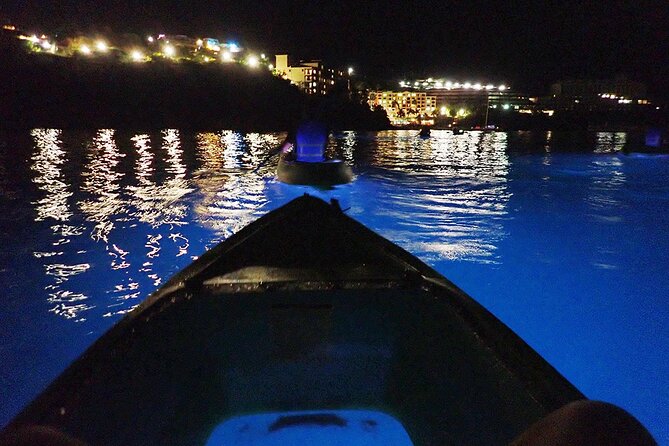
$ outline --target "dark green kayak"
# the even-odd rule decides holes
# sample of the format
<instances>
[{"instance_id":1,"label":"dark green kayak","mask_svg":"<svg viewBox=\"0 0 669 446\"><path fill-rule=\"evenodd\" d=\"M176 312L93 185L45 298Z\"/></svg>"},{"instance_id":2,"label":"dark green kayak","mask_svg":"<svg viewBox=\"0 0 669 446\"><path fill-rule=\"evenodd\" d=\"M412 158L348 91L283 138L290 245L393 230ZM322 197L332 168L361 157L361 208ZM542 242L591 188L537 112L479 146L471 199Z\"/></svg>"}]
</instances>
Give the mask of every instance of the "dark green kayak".
<instances>
[{"instance_id":1,"label":"dark green kayak","mask_svg":"<svg viewBox=\"0 0 669 446\"><path fill-rule=\"evenodd\" d=\"M343 184L351 182L353 178L353 174L351 169L343 160L333 159L326 160L319 162L308 162L293 160L288 160L284 156L280 156L277 168L277 177L280 181L288 184L303 185L318 185L325 186Z\"/></svg>"},{"instance_id":2,"label":"dark green kayak","mask_svg":"<svg viewBox=\"0 0 669 446\"><path fill-rule=\"evenodd\" d=\"M585 397L512 331L443 276L402 249L345 215L334 200L331 204L305 195L262 217L205 254L171 280L104 335L10 423L9 430L25 425L45 425L92 445L215 444L218 438L247 438L243 444L282 444L271 440L300 427L331 432L355 429L371 438L395 421L415 445L472 444L505 444L538 419L569 402ZM232 434L215 437L227 426Z\"/></svg>"}]
</instances>

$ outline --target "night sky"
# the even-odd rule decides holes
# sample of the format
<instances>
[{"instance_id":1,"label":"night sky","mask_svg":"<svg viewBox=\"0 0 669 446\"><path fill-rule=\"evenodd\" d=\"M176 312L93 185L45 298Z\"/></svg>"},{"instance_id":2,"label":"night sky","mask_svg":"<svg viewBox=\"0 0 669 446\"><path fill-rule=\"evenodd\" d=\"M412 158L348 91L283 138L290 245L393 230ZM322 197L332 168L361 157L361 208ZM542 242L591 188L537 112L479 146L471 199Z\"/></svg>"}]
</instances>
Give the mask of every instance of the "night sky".
<instances>
[{"instance_id":1,"label":"night sky","mask_svg":"<svg viewBox=\"0 0 669 446\"><path fill-rule=\"evenodd\" d=\"M609 78L620 75L647 83L651 94L666 99L669 88L669 1L538 1L494 2L477 0L432 2L386 1L370 3L348 0L330 2L304 1L225 1L193 3L174 0L117 0L98 2L87 0L4 0L0 6L0 15L22 24L42 26L46 31L58 29L105 30L143 34L158 32L239 39L241 43L268 52L287 52L303 58L321 58L327 63L343 66L354 65L360 75L392 80L425 76L510 83L516 88L544 94L550 82L565 78Z\"/></svg>"}]
</instances>

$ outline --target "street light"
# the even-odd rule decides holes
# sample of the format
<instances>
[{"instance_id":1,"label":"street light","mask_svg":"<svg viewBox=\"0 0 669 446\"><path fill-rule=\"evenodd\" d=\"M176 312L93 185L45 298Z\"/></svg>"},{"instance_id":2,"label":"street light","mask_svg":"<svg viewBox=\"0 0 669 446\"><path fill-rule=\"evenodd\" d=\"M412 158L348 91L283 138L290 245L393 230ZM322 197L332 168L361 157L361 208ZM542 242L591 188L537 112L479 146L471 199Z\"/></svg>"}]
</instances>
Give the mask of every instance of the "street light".
<instances>
[{"instance_id":1,"label":"street light","mask_svg":"<svg viewBox=\"0 0 669 446\"><path fill-rule=\"evenodd\" d=\"M170 45L165 45L163 49L164 54L168 56L168 57L172 57L176 55L176 50L174 46Z\"/></svg>"},{"instance_id":2,"label":"street light","mask_svg":"<svg viewBox=\"0 0 669 446\"><path fill-rule=\"evenodd\" d=\"M354 70L352 67L349 67L347 71L349 76L351 76L353 74Z\"/></svg>"},{"instance_id":3,"label":"street light","mask_svg":"<svg viewBox=\"0 0 669 446\"><path fill-rule=\"evenodd\" d=\"M254 68L258 66L259 65L259 61L257 56L253 55L250 55L247 59L247 63L250 67Z\"/></svg>"},{"instance_id":4,"label":"street light","mask_svg":"<svg viewBox=\"0 0 669 446\"><path fill-rule=\"evenodd\" d=\"M144 56L142 52L138 50L133 50L131 54L131 57L134 62L141 62L144 58Z\"/></svg>"},{"instance_id":5,"label":"street light","mask_svg":"<svg viewBox=\"0 0 669 446\"><path fill-rule=\"evenodd\" d=\"M108 48L107 43L101 40L96 42L96 49L101 52L103 52L103 53L108 51Z\"/></svg>"}]
</instances>

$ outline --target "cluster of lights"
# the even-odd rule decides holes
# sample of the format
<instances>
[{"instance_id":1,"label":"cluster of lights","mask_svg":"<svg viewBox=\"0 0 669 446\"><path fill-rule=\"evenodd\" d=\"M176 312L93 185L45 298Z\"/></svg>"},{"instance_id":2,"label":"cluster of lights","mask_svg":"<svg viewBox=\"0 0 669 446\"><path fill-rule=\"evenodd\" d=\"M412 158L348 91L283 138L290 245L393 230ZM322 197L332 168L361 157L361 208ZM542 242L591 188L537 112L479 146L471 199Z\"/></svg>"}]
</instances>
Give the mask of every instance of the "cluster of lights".
<instances>
[{"instance_id":1,"label":"cluster of lights","mask_svg":"<svg viewBox=\"0 0 669 446\"><path fill-rule=\"evenodd\" d=\"M271 72L275 68L273 64L268 64L268 58L266 54L248 54L243 58L236 58L236 53L240 53L242 49L237 43L231 41L220 45L217 39L205 39L199 38L194 41L198 49L205 48L214 51L216 55L203 56L202 60L207 63L219 60L226 63L238 61L252 68L258 68L263 62ZM147 35L146 40L149 44L156 45L164 57L175 58L179 55L178 45L170 42L165 34ZM80 54L86 56L109 53L113 48L104 40L89 40L84 43L77 44L75 50ZM50 42L45 34L40 37L36 35L29 36L21 35L17 38L31 42L36 50L44 50L55 54L58 48L55 43ZM141 48L129 48L126 53L128 60L137 63L146 62L152 58ZM16 30L13 25L6 25L2 27L7 30ZM353 74L353 68L348 68L349 75Z\"/></svg>"},{"instance_id":2,"label":"cluster of lights","mask_svg":"<svg viewBox=\"0 0 669 446\"><path fill-rule=\"evenodd\" d=\"M78 49L81 54L86 55L91 55L94 51L94 50L98 52L103 54L109 52L110 48L108 44L103 40L99 40L95 42L93 47L86 44L82 44Z\"/></svg>"},{"instance_id":3,"label":"cluster of lights","mask_svg":"<svg viewBox=\"0 0 669 446\"><path fill-rule=\"evenodd\" d=\"M221 45L217 39L205 39L199 38L194 42L198 49L204 48L220 55L215 57L204 56L202 60L206 63L215 61L217 57L220 57L220 61L224 63L235 62L235 53L241 52L241 48L236 42L231 42ZM164 41L162 48L162 54L167 57L172 58L176 57L178 53L176 46L170 43L165 34L160 34L156 37L148 36L147 40L150 44L159 41ZM256 68L260 65L261 61L267 61L267 56L261 53L260 57L254 54L248 54L244 61L246 65L252 68ZM143 54L136 57L133 54L132 59L137 62L145 60ZM274 69L273 65L269 65L270 70Z\"/></svg>"},{"instance_id":4,"label":"cluster of lights","mask_svg":"<svg viewBox=\"0 0 669 446\"><path fill-rule=\"evenodd\" d=\"M627 98L613 94L600 94L599 96L604 99L608 99L617 100L618 103L623 104L628 104L633 102L632 99Z\"/></svg>"},{"instance_id":5,"label":"cluster of lights","mask_svg":"<svg viewBox=\"0 0 669 446\"><path fill-rule=\"evenodd\" d=\"M52 52L50 53L55 53L57 49L56 44L49 41L46 35L39 37L36 35L29 36L21 35L18 38L22 40L26 40L30 42L34 45L39 46L42 50Z\"/></svg>"},{"instance_id":6,"label":"cluster of lights","mask_svg":"<svg viewBox=\"0 0 669 446\"><path fill-rule=\"evenodd\" d=\"M456 111L454 111L454 113L452 117L457 117L462 118L470 114L468 111L463 108L461 108ZM451 116L451 110L444 106L442 106L439 111L440 115L445 116Z\"/></svg>"},{"instance_id":7,"label":"cluster of lights","mask_svg":"<svg viewBox=\"0 0 669 446\"><path fill-rule=\"evenodd\" d=\"M509 88L503 84L496 86L492 84L488 84L484 85L480 83L464 82L464 83L440 80L436 81L429 77L426 81L416 81L412 83L410 82L402 81L398 84L403 88L422 88L431 89L433 88L450 90L455 89L471 89L479 91L483 90L488 91L498 90L499 91L504 91Z\"/></svg>"},{"instance_id":8,"label":"cluster of lights","mask_svg":"<svg viewBox=\"0 0 669 446\"><path fill-rule=\"evenodd\" d=\"M217 39L204 39L200 38L195 41L198 48L205 48L221 54L215 57L203 56L203 62L211 62L220 57L221 62L235 62L235 53L240 53L243 49L235 42L230 42L220 45ZM76 49L82 55L89 56L95 53L108 53L111 49L107 42L102 39L79 44ZM170 43L166 34L159 34L155 37L150 35L146 39L149 44L154 44L161 42L160 51L165 57L174 58L178 55L178 47ZM39 37L35 35L29 36L21 35L17 37L32 43L37 50L49 51L55 54L57 50L56 44L49 41L45 35ZM267 63L268 58L264 53L259 56L253 54L247 54L243 63L252 68L260 67L261 61ZM129 59L134 62L146 62L149 58L142 49L134 48L127 52ZM15 30L14 25L4 25L3 28L7 30ZM269 71L274 69L273 64L268 64ZM353 69L349 69L350 74Z\"/></svg>"}]
</instances>

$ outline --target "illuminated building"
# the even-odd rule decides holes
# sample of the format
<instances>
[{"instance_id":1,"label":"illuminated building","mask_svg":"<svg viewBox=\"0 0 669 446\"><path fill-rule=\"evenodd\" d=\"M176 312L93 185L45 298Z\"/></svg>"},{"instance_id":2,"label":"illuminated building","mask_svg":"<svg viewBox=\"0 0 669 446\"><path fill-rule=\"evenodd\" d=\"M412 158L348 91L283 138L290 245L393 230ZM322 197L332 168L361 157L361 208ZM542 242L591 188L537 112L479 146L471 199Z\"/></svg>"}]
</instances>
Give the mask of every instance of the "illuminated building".
<instances>
[{"instance_id":1,"label":"illuminated building","mask_svg":"<svg viewBox=\"0 0 669 446\"><path fill-rule=\"evenodd\" d=\"M429 95L425 92L405 91L400 92L390 91L374 91L369 94L368 103L372 109L378 107L382 107L386 112L390 121L394 125L399 126L416 124L433 125L437 109L436 106L437 102L435 96Z\"/></svg>"},{"instance_id":2,"label":"illuminated building","mask_svg":"<svg viewBox=\"0 0 669 446\"><path fill-rule=\"evenodd\" d=\"M343 79L343 72L338 70L325 67L320 60L301 61L297 66L290 65L289 56L285 54L276 56L275 73L279 76L298 86L303 91L308 94L319 94L323 95L329 92L336 84L339 80Z\"/></svg>"},{"instance_id":3,"label":"illuminated building","mask_svg":"<svg viewBox=\"0 0 669 446\"><path fill-rule=\"evenodd\" d=\"M447 116L456 117L459 110L465 110L467 114L476 114L485 115L486 107L490 110L506 110L524 113L531 112L536 108L527 95L519 94L506 85L485 84L477 82L460 82L445 80L438 80L428 79L426 80L418 80L412 83L403 82L399 84L417 90L424 90L436 97L436 106L440 116Z\"/></svg>"},{"instance_id":4,"label":"illuminated building","mask_svg":"<svg viewBox=\"0 0 669 446\"><path fill-rule=\"evenodd\" d=\"M181 48L185 48L189 50L193 50L197 48L197 43L196 39L183 35L160 35L159 39L176 47Z\"/></svg>"},{"instance_id":5,"label":"illuminated building","mask_svg":"<svg viewBox=\"0 0 669 446\"><path fill-rule=\"evenodd\" d=\"M216 52L220 51L221 47L221 44L218 39L212 38L205 38L203 41L204 47L209 50Z\"/></svg>"}]
</instances>

